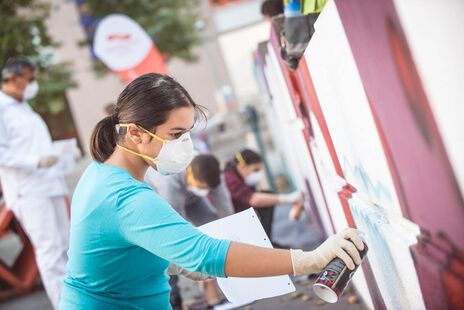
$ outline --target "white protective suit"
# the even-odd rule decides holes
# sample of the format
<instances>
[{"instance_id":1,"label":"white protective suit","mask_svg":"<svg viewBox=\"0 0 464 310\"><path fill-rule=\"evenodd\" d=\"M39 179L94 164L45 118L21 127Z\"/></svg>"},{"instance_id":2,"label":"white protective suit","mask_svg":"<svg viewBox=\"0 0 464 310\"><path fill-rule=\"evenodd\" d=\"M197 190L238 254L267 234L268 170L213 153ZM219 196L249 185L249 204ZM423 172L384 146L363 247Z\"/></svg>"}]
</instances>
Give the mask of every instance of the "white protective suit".
<instances>
[{"instance_id":1,"label":"white protective suit","mask_svg":"<svg viewBox=\"0 0 464 310\"><path fill-rule=\"evenodd\" d=\"M54 167L48 168L38 168L39 160L42 156L53 155L52 141L47 126L40 116L31 109L27 102L20 102L0 91L0 177L7 207L11 210L19 221L34 246L37 265L46 291L53 306L57 309L60 297L67 259L67 252L69 245L69 219L65 200L68 193L63 177Z\"/></svg>"}]
</instances>

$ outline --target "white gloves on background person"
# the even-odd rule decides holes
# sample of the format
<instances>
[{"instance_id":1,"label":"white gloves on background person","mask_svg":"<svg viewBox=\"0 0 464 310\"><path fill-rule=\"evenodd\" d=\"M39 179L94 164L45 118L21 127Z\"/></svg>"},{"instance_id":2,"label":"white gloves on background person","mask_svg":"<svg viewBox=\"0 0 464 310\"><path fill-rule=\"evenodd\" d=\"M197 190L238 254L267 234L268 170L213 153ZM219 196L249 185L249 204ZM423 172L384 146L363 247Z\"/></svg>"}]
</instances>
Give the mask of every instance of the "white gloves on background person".
<instances>
[{"instance_id":1,"label":"white gloves on background person","mask_svg":"<svg viewBox=\"0 0 464 310\"><path fill-rule=\"evenodd\" d=\"M211 277L195 272L191 272L175 264L171 263L170 264L166 272L167 272L168 275L181 275L186 277L194 281L203 281L209 279L211 279Z\"/></svg>"},{"instance_id":2,"label":"white gloves on background person","mask_svg":"<svg viewBox=\"0 0 464 310\"><path fill-rule=\"evenodd\" d=\"M349 228L343 231L329 237L324 243L314 250L307 252L300 250L295 250L291 249L291 256L293 267L293 272L295 276L314 273L322 271L333 259L337 257L343 260L347 266L351 271L355 268L354 264L359 265L361 262L361 258L359 252L365 248L363 242L358 235L363 234L360 230ZM351 243L348 239L352 241Z\"/></svg>"},{"instance_id":3,"label":"white gloves on background person","mask_svg":"<svg viewBox=\"0 0 464 310\"><path fill-rule=\"evenodd\" d=\"M304 201L304 196L302 192L298 191L294 191L294 192L286 194L279 194L278 196L280 205L281 204L292 204L298 202L303 203Z\"/></svg>"},{"instance_id":4,"label":"white gloves on background person","mask_svg":"<svg viewBox=\"0 0 464 310\"><path fill-rule=\"evenodd\" d=\"M58 157L53 155L48 155L50 156L42 156L39 160L38 168L48 168L56 164L57 163L59 158Z\"/></svg>"}]
</instances>

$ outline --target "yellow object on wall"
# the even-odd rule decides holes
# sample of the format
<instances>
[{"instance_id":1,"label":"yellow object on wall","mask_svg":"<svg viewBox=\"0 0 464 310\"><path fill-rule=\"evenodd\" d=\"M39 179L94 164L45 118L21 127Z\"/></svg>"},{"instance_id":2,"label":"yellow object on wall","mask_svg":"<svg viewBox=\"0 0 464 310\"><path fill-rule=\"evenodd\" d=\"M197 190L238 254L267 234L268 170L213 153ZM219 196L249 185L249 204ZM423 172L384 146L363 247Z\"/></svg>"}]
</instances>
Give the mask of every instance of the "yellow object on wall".
<instances>
[{"instance_id":1,"label":"yellow object on wall","mask_svg":"<svg viewBox=\"0 0 464 310\"><path fill-rule=\"evenodd\" d=\"M301 10L304 15L310 14L313 13L319 13L324 7L327 1L328 0L302 0L301 3Z\"/></svg>"}]
</instances>

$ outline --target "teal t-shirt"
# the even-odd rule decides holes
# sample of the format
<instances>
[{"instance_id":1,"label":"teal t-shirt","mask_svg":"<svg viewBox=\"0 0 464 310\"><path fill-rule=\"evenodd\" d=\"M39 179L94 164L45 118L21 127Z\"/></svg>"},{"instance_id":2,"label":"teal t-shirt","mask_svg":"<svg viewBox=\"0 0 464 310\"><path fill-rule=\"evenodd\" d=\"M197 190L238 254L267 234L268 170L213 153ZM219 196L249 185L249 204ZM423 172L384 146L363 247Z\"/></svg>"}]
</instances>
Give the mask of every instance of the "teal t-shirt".
<instances>
[{"instance_id":1,"label":"teal t-shirt","mask_svg":"<svg viewBox=\"0 0 464 310\"><path fill-rule=\"evenodd\" d=\"M165 201L148 186L136 180L125 169L100 163L91 163L81 178L73 196L71 208L71 236L66 278L59 309L67 310L80 309L90 310L97 309L170 309L168 277L165 273L170 261L186 269L217 277L224 277L224 265L230 241L214 239L202 233L185 220Z\"/></svg>"}]
</instances>

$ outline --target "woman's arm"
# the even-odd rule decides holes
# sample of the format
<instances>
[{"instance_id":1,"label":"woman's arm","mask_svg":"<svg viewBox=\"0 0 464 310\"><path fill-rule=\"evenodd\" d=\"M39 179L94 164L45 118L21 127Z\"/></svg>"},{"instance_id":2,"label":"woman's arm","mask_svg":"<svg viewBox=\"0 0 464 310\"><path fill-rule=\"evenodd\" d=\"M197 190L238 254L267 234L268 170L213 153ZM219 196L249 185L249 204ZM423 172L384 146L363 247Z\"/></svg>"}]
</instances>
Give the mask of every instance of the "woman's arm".
<instances>
[{"instance_id":1,"label":"woman's arm","mask_svg":"<svg viewBox=\"0 0 464 310\"><path fill-rule=\"evenodd\" d=\"M353 229L348 229L328 238L323 244L313 251L308 252L304 252L300 250L286 250L265 248L234 242L230 244L225 263L224 271L226 276L237 277L259 277L274 276L288 274L300 275L313 273L322 271L331 260L337 257L343 260L349 269L354 270L355 264L359 265L361 262L359 251L363 250L364 245L359 236L360 231Z\"/></svg>"},{"instance_id":2,"label":"woman's arm","mask_svg":"<svg viewBox=\"0 0 464 310\"><path fill-rule=\"evenodd\" d=\"M120 193L117 204L119 219L118 225L121 235L126 242L143 248L164 259L188 270L218 277L230 276L239 277L255 277L281 275L293 272L295 275L312 273L322 270L333 258L338 257L344 260L350 270L354 268L353 260L357 265L361 262L359 254L354 245L345 239L351 239L361 251L363 244L356 230L350 229L329 238L319 247L315 250L310 252L304 252L300 250L283 250L264 248L223 240L212 238L204 234L183 219L163 200L151 190L136 185L132 188Z\"/></svg>"},{"instance_id":3,"label":"woman's arm","mask_svg":"<svg viewBox=\"0 0 464 310\"><path fill-rule=\"evenodd\" d=\"M255 192L251 197L249 201L250 205L256 208L273 206L277 204L292 204L298 202L303 202L303 195L300 191L295 191L288 194L275 194L269 193Z\"/></svg>"},{"instance_id":4,"label":"woman's arm","mask_svg":"<svg viewBox=\"0 0 464 310\"><path fill-rule=\"evenodd\" d=\"M292 263L290 251L288 250L265 248L250 245L236 242L232 242L229 247L225 265L225 272L226 276L239 277L259 277L283 275L292 273Z\"/></svg>"},{"instance_id":5,"label":"woman's arm","mask_svg":"<svg viewBox=\"0 0 464 310\"><path fill-rule=\"evenodd\" d=\"M250 205L256 208L268 207L273 206L280 203L279 195L270 193L255 192L251 197L249 201Z\"/></svg>"}]
</instances>

